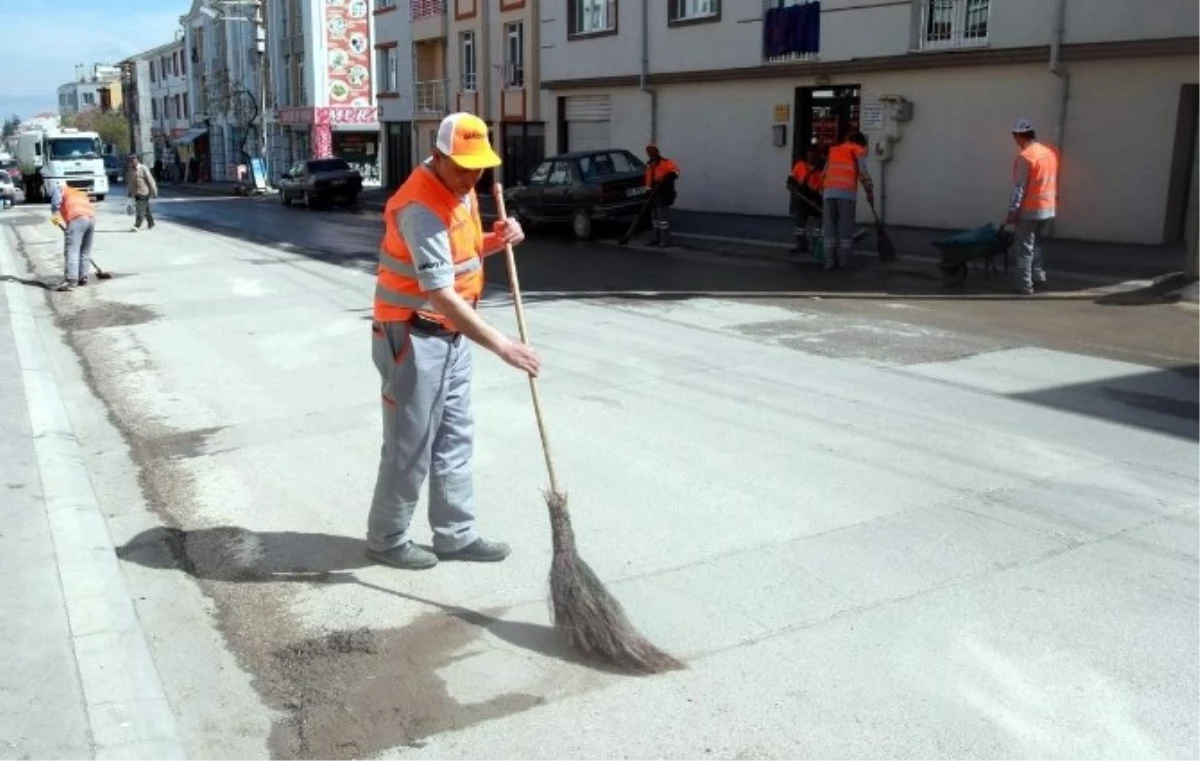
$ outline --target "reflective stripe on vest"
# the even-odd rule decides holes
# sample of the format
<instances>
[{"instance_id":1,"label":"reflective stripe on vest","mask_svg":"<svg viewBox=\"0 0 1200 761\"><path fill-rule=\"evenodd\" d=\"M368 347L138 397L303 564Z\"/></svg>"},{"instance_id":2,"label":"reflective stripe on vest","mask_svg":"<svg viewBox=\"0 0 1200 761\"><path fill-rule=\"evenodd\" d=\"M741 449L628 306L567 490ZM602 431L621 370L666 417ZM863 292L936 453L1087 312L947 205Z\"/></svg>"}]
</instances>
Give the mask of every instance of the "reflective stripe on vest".
<instances>
[{"instance_id":1,"label":"reflective stripe on vest","mask_svg":"<svg viewBox=\"0 0 1200 761\"><path fill-rule=\"evenodd\" d=\"M825 190L834 189L856 191L859 177L858 159L866 154L865 148L846 142L830 147L825 170L823 186Z\"/></svg>"},{"instance_id":2,"label":"reflective stripe on vest","mask_svg":"<svg viewBox=\"0 0 1200 761\"><path fill-rule=\"evenodd\" d=\"M374 320L381 322L405 321L415 313L454 329L449 320L436 311L421 288L411 254L397 225L398 213L412 203L420 204L442 220L449 234L454 270L454 289L466 301L474 306L482 294L483 286L482 256L483 234L477 199L473 190L470 194L471 210L467 209L426 166L422 166L414 171L388 202L384 212L385 231L380 252L374 301Z\"/></svg>"},{"instance_id":3,"label":"reflective stripe on vest","mask_svg":"<svg viewBox=\"0 0 1200 761\"><path fill-rule=\"evenodd\" d=\"M95 218L95 212L87 193L75 188L68 187L64 189L60 212L62 218L67 225L73 220L80 217Z\"/></svg>"},{"instance_id":4,"label":"reflective stripe on vest","mask_svg":"<svg viewBox=\"0 0 1200 761\"><path fill-rule=\"evenodd\" d=\"M1028 160L1030 167L1025 191L1020 207L1022 211L1055 211L1057 194L1058 156L1044 144L1033 142L1020 152L1019 157ZM1014 163L1014 183L1016 183L1019 161Z\"/></svg>"}]
</instances>

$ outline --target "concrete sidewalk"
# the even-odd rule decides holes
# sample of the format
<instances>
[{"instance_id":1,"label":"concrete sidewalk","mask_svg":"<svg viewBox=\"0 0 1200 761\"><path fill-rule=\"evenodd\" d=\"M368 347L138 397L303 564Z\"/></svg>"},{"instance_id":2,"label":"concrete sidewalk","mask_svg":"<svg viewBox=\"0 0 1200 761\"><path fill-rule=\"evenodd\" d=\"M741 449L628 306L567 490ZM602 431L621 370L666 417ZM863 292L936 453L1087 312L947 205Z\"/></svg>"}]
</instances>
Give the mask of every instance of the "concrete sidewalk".
<instances>
[{"instance_id":1,"label":"concrete sidewalk","mask_svg":"<svg viewBox=\"0 0 1200 761\"><path fill-rule=\"evenodd\" d=\"M0 758L186 758L174 720L122 574L68 414L42 342L37 307L27 298L26 282L9 247L6 228L0 227L0 448L0 599L4 599L4 615L0 617L0 660L6 665L0 683Z\"/></svg>"}]
</instances>

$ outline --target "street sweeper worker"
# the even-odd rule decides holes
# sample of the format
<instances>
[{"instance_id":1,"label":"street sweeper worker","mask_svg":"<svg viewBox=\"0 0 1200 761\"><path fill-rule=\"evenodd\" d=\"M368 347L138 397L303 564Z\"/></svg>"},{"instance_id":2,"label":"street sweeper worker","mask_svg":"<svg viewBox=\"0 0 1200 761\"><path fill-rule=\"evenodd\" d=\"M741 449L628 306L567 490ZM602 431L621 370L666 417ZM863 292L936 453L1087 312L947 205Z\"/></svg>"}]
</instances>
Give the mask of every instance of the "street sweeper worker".
<instances>
[{"instance_id":1,"label":"street sweeper worker","mask_svg":"<svg viewBox=\"0 0 1200 761\"><path fill-rule=\"evenodd\" d=\"M487 124L470 113L453 113L441 121L432 153L407 179L386 204L374 302L372 354L382 382L383 438L378 474L368 520L367 555L376 562L403 569L431 568L441 560L501 561L511 552L506 544L482 538L478 532L472 479L473 423L471 404L472 361L469 343L476 342L522 372L537 375L541 360L532 348L499 332L475 311L483 290L483 258L524 240L523 230L515 220L497 221L489 234L483 231L475 188L484 170L502 163L488 142ZM414 544L410 526L426 476L430 478L428 515L433 534L433 552Z\"/></svg>"},{"instance_id":2,"label":"street sweeper worker","mask_svg":"<svg viewBox=\"0 0 1200 761\"><path fill-rule=\"evenodd\" d=\"M653 195L650 201L654 231L653 245L670 246L670 228L669 209L676 200L675 184L680 175L680 168L673 160L663 157L655 144L648 144L645 149L649 160L645 173L645 184Z\"/></svg>"},{"instance_id":3,"label":"street sweeper worker","mask_svg":"<svg viewBox=\"0 0 1200 761\"><path fill-rule=\"evenodd\" d=\"M1059 163L1058 156L1053 149L1038 141L1033 124L1027 119L1020 119L1013 127L1013 137L1020 150L1014 161L1012 194L1006 222L1014 225L1014 242L1016 246L1016 260L1014 290L1023 295L1032 295L1034 284L1045 284L1046 276L1043 260L1042 239L1048 233L1056 212Z\"/></svg>"},{"instance_id":4,"label":"street sweeper worker","mask_svg":"<svg viewBox=\"0 0 1200 761\"><path fill-rule=\"evenodd\" d=\"M824 269L832 269L836 266L847 268L853 266L853 250L858 184L862 184L869 202L873 203L873 183L867 168L866 137L860 132L853 132L840 142L830 147L824 172L823 193L823 229Z\"/></svg>"},{"instance_id":5,"label":"street sweeper worker","mask_svg":"<svg viewBox=\"0 0 1200 761\"><path fill-rule=\"evenodd\" d=\"M819 225L821 217L821 197L822 177L820 152L816 144L812 144L808 148L806 155L795 162L786 181L786 185L790 192L790 209L793 220L793 231L795 242L794 253L806 253L809 249L810 240L816 232L814 228Z\"/></svg>"},{"instance_id":6,"label":"street sweeper worker","mask_svg":"<svg viewBox=\"0 0 1200 761\"><path fill-rule=\"evenodd\" d=\"M53 290L64 292L69 291L78 285L87 285L91 262L91 254L95 223L95 211L86 191L70 187L60 188L56 187L52 190L51 207L53 214L51 221L65 232L64 251L64 278Z\"/></svg>"}]
</instances>

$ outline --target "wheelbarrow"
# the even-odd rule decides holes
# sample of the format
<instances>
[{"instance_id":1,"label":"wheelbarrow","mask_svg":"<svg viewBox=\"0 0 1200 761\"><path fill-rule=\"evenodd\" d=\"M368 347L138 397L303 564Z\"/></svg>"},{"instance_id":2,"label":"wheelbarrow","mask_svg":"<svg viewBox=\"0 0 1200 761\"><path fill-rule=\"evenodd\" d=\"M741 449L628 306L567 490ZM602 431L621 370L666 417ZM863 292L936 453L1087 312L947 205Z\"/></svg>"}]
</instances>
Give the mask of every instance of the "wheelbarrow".
<instances>
[{"instance_id":1,"label":"wheelbarrow","mask_svg":"<svg viewBox=\"0 0 1200 761\"><path fill-rule=\"evenodd\" d=\"M1008 258L1007 253L1014 239L1013 232L1003 225L998 229L989 223L975 229L960 232L932 243L943 256L939 265L943 272L944 282L948 285L956 285L962 283L968 275L972 263L978 264L982 262L986 279L990 279L992 271L1008 273ZM1001 257L1003 268L999 267L995 259Z\"/></svg>"}]
</instances>

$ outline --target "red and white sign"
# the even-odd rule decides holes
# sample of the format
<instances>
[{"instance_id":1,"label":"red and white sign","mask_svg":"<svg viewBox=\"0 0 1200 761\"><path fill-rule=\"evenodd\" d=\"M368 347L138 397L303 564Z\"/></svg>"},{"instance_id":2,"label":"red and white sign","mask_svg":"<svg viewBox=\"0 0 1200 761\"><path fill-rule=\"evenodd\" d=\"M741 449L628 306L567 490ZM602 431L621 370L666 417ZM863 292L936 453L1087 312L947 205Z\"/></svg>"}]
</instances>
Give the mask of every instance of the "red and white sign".
<instances>
[{"instance_id":1,"label":"red and white sign","mask_svg":"<svg viewBox=\"0 0 1200 761\"><path fill-rule=\"evenodd\" d=\"M359 124L368 125L378 123L379 111L378 107L322 107L316 109L315 119L317 124L332 124L342 125Z\"/></svg>"},{"instance_id":2,"label":"red and white sign","mask_svg":"<svg viewBox=\"0 0 1200 761\"><path fill-rule=\"evenodd\" d=\"M379 119L379 107L339 107L288 107L276 109L276 119L280 124L291 126L332 125L376 125Z\"/></svg>"}]
</instances>

